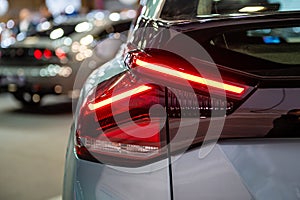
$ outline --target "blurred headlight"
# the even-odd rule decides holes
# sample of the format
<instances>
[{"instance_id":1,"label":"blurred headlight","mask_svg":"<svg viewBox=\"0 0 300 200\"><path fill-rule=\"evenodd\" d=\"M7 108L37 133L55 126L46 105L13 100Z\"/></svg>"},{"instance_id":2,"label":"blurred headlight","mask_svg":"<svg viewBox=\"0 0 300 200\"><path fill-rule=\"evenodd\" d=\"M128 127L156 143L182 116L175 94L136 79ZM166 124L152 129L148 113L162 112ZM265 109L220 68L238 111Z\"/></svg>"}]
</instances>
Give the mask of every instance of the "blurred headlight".
<instances>
[{"instance_id":1,"label":"blurred headlight","mask_svg":"<svg viewBox=\"0 0 300 200\"><path fill-rule=\"evenodd\" d=\"M76 24L75 31L79 33L84 32L90 31L92 29L93 25L91 23L87 22L81 22L83 23L79 23L77 26Z\"/></svg>"},{"instance_id":2,"label":"blurred headlight","mask_svg":"<svg viewBox=\"0 0 300 200\"><path fill-rule=\"evenodd\" d=\"M94 37L92 35L88 35L84 37L80 40L80 44L85 45L86 45L86 46L90 44L94 41Z\"/></svg>"},{"instance_id":3,"label":"blurred headlight","mask_svg":"<svg viewBox=\"0 0 300 200\"><path fill-rule=\"evenodd\" d=\"M53 30L50 34L50 38L54 40L55 39L57 39L63 36L64 34L64 30L61 28L60 28Z\"/></svg>"}]
</instances>

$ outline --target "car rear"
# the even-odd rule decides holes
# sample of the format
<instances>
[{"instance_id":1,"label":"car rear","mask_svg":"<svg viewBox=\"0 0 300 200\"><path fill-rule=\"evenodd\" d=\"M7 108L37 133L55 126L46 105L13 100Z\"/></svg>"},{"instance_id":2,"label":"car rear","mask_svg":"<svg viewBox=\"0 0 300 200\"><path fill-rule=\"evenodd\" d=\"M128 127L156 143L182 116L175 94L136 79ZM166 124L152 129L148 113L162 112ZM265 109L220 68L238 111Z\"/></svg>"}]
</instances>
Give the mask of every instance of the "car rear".
<instances>
[{"instance_id":1,"label":"car rear","mask_svg":"<svg viewBox=\"0 0 300 200\"><path fill-rule=\"evenodd\" d=\"M77 99L81 88L88 75L94 70L96 66L104 63L116 54L125 37L119 32L128 31L134 12L129 16L125 16L121 19L113 21L109 20L110 12L98 11L95 15L90 14L86 17L74 17L58 24L54 23L50 25L45 30L41 30L35 34L22 40L6 48L1 48L0 71L1 78L0 86L2 92L10 92L24 105L39 105L42 99L46 95L63 95L71 99ZM121 15L118 12L113 14ZM130 12L128 11L122 14Z\"/></svg>"},{"instance_id":2,"label":"car rear","mask_svg":"<svg viewBox=\"0 0 300 200\"><path fill-rule=\"evenodd\" d=\"M10 92L25 102L39 103L41 96L48 94L57 94L66 93L64 86L67 86L70 81L69 88L73 88L69 77L72 75L72 68L65 62L67 58L67 54L61 51L52 48L32 47L19 47L5 48L1 49L1 58L0 62L1 66L0 72L1 76L1 85L2 91ZM34 95L36 95L35 99L32 99ZM24 99L24 95L28 95Z\"/></svg>"},{"instance_id":3,"label":"car rear","mask_svg":"<svg viewBox=\"0 0 300 200\"><path fill-rule=\"evenodd\" d=\"M138 22L130 44L136 43L135 49L129 46L129 51L125 57L118 57L92 74L82 93L71 134L67 157L64 197L68 199L74 196L84 199L153 199L294 199L298 198L299 176L297 172L300 162L296 159L299 152L300 114L299 96L300 88L298 40L299 12L284 13L246 14L227 16L192 16L194 19L179 19L191 13L186 12L173 22L168 16L174 16L169 6L162 9L166 20L151 20L141 17ZM151 10L151 1L144 8L144 15L156 15ZM266 5L270 10L279 9L273 5Z\"/></svg>"}]
</instances>

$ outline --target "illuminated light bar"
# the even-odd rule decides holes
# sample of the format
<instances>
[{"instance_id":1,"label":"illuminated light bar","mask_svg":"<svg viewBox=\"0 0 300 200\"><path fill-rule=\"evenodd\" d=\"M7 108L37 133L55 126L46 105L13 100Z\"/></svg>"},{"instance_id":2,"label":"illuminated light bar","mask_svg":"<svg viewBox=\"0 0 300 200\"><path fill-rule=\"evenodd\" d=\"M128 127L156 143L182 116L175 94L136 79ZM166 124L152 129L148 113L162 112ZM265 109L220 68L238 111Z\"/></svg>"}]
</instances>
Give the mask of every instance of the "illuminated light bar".
<instances>
[{"instance_id":1,"label":"illuminated light bar","mask_svg":"<svg viewBox=\"0 0 300 200\"><path fill-rule=\"evenodd\" d=\"M98 109L102 107L117 101L130 97L133 95L141 93L148 90L152 89L151 87L144 85L138 87L125 92L114 96L110 98L104 100L94 104L89 104L88 106L91 111L94 110Z\"/></svg>"},{"instance_id":2,"label":"illuminated light bar","mask_svg":"<svg viewBox=\"0 0 300 200\"><path fill-rule=\"evenodd\" d=\"M224 90L238 94L242 94L245 90L245 88L240 87L220 82L215 81L197 76L175 70L168 68L164 67L137 59L136 60L136 64L141 67L151 70L169 75L180 78L197 83L203 84L205 85Z\"/></svg>"}]
</instances>

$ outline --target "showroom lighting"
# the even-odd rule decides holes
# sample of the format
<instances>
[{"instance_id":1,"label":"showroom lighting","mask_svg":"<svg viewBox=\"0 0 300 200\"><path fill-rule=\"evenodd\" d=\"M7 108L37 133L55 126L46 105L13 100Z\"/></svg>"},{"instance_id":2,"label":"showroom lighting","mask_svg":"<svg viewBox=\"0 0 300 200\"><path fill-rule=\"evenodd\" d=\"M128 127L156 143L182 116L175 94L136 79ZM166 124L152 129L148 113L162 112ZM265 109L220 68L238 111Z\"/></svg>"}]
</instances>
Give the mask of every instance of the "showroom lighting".
<instances>
[{"instance_id":1,"label":"showroom lighting","mask_svg":"<svg viewBox=\"0 0 300 200\"><path fill-rule=\"evenodd\" d=\"M16 37L17 41L22 41L26 38L26 34L23 32L19 33Z\"/></svg>"},{"instance_id":2,"label":"showroom lighting","mask_svg":"<svg viewBox=\"0 0 300 200\"><path fill-rule=\"evenodd\" d=\"M109 19L112 21L119 21L121 17L119 13L112 13L109 15Z\"/></svg>"},{"instance_id":3,"label":"showroom lighting","mask_svg":"<svg viewBox=\"0 0 300 200\"><path fill-rule=\"evenodd\" d=\"M15 26L15 22L11 19L9 20L8 20L7 24L7 28L10 29L11 29Z\"/></svg>"},{"instance_id":4,"label":"showroom lighting","mask_svg":"<svg viewBox=\"0 0 300 200\"><path fill-rule=\"evenodd\" d=\"M103 20L105 18L105 14L102 12L97 12L95 15L95 19L98 20Z\"/></svg>"},{"instance_id":5,"label":"showroom lighting","mask_svg":"<svg viewBox=\"0 0 300 200\"><path fill-rule=\"evenodd\" d=\"M68 46L72 45L72 41L73 42L71 38L70 37L66 37L63 42L64 44L64 45Z\"/></svg>"},{"instance_id":6,"label":"showroom lighting","mask_svg":"<svg viewBox=\"0 0 300 200\"><path fill-rule=\"evenodd\" d=\"M51 25L49 21L46 21L42 23L37 26L37 30L40 31L45 31L50 29L51 27Z\"/></svg>"},{"instance_id":7,"label":"showroom lighting","mask_svg":"<svg viewBox=\"0 0 300 200\"><path fill-rule=\"evenodd\" d=\"M70 5L68 5L65 9L65 13L67 14L71 14L75 12L75 10L74 6Z\"/></svg>"},{"instance_id":8,"label":"showroom lighting","mask_svg":"<svg viewBox=\"0 0 300 200\"><path fill-rule=\"evenodd\" d=\"M0 0L0 6L1 4L0 9L0 16L1 16L5 15L8 10L9 6L9 4L7 0Z\"/></svg>"},{"instance_id":9,"label":"showroom lighting","mask_svg":"<svg viewBox=\"0 0 300 200\"><path fill-rule=\"evenodd\" d=\"M55 39L57 39L63 36L64 34L64 30L61 28L60 28L53 30L50 34L50 38L54 40Z\"/></svg>"},{"instance_id":10,"label":"showroom lighting","mask_svg":"<svg viewBox=\"0 0 300 200\"><path fill-rule=\"evenodd\" d=\"M266 7L262 6L248 6L244 7L240 9L239 8L239 12L255 12L262 11L266 9Z\"/></svg>"},{"instance_id":11,"label":"showroom lighting","mask_svg":"<svg viewBox=\"0 0 300 200\"><path fill-rule=\"evenodd\" d=\"M84 37L80 40L80 44L82 45L86 45L86 46L92 43L94 39L95 38L91 35L88 35Z\"/></svg>"},{"instance_id":12,"label":"showroom lighting","mask_svg":"<svg viewBox=\"0 0 300 200\"><path fill-rule=\"evenodd\" d=\"M79 33L88 31L92 29L92 24L87 22L81 22L83 23L79 23L77 26L76 24L75 31Z\"/></svg>"}]
</instances>

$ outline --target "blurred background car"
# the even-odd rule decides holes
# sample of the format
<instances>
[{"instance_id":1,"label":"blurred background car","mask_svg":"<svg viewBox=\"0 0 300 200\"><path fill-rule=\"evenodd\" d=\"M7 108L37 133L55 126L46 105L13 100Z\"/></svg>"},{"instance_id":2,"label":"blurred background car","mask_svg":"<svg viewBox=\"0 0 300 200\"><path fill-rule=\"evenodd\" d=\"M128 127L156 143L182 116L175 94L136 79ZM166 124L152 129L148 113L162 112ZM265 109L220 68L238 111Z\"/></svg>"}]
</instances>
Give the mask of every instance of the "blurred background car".
<instances>
[{"instance_id":1,"label":"blurred background car","mask_svg":"<svg viewBox=\"0 0 300 200\"><path fill-rule=\"evenodd\" d=\"M213 200L220 199L233 200L295 199L299 198L300 176L299 172L300 134L300 2L288 0L219 1L215 0L169 0L163 1L150 0L142 2L139 17L127 44L124 55L118 56L95 71L87 80L80 97L71 130L66 159L63 199L198 199ZM232 13L223 7L226 3L233 8Z\"/></svg>"},{"instance_id":2,"label":"blurred background car","mask_svg":"<svg viewBox=\"0 0 300 200\"><path fill-rule=\"evenodd\" d=\"M61 200L65 151L68 138L68 131L73 117L72 112L72 103L68 97L77 97L77 91L71 94L51 95L46 94L41 97L41 103L31 103L38 106L26 106L31 104L25 102L26 108L20 102L15 100L13 95L8 90L7 79L4 78L3 92L0 92L0 127L1 149L0 157L1 161L0 172L0 199L21 199L26 200L55 199ZM109 59L119 45L127 37L122 34L113 34L119 30L123 30L122 26L112 26L108 24L115 24L135 14L135 10L136 2L129 0L132 4L128 4L128 0L28 0L24 1L16 0L0 0L0 44L2 49L11 48L10 45L21 45L17 48L31 48L40 50L44 54L45 49L51 50L52 57L48 61L49 51L39 60L35 58L19 58L12 55L11 61L19 62L23 68L17 72L22 77L26 68L31 68L36 62L43 63L47 66L51 64L72 67L68 62L63 62L55 55L55 50L60 47L65 50L70 49L66 54L69 62L73 58L76 65L76 54L84 52L85 48L80 43L81 37L79 33L73 33L79 35L78 40L79 45L74 45L76 53L72 51L72 45L68 45L70 40L66 39L65 44L56 45L63 42L63 38L72 37L73 34L56 39L50 39L50 31L65 25L79 24L85 22L93 24L96 20L106 25L102 27L104 34L100 33L99 40L94 42L90 45L84 45L90 48L95 45L92 56L77 63L82 66L75 85L79 87L87 75L105 59ZM43 82L49 84L55 78L46 76ZM49 72L47 68L41 71L44 76ZM29 44L24 44L26 37L32 38L28 40ZM74 82L71 78L63 84L72 85L66 82ZM11 88L13 92L16 82L13 82ZM37 65L38 69L34 73L40 73L39 68L42 67ZM48 74L53 73L53 65ZM40 98L35 94L35 102ZM9 59L4 58L5 62L9 63ZM82 60L82 54L77 57ZM6 67L1 65L0 70ZM30 96L26 94L27 101ZM41 53L37 50L37 55ZM14 77L9 80L14 81ZM73 76L76 69L72 72Z\"/></svg>"},{"instance_id":3,"label":"blurred background car","mask_svg":"<svg viewBox=\"0 0 300 200\"><path fill-rule=\"evenodd\" d=\"M127 10L120 12L114 12L95 10L84 16L77 16L71 17L61 16L50 21L46 20L36 25L36 30L21 31L16 34L15 41L11 44L7 45L5 40L1 43L2 47L0 50L0 84L2 92L9 92L24 105L39 105L44 96L50 94L65 95L70 98L77 98L79 94L80 88L88 74L92 72L95 67L104 63L114 56L122 43L126 40L126 34L122 34L129 29L132 20L135 16L135 10ZM73 87L76 76L82 62L89 57L91 62L81 73L77 81L76 88ZM105 38L107 43L105 49L101 49L102 43ZM22 15L28 15L28 11L24 10ZM96 51L93 50L96 46Z\"/></svg>"}]
</instances>

